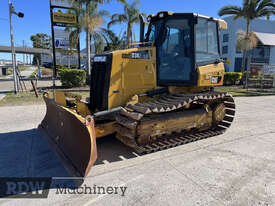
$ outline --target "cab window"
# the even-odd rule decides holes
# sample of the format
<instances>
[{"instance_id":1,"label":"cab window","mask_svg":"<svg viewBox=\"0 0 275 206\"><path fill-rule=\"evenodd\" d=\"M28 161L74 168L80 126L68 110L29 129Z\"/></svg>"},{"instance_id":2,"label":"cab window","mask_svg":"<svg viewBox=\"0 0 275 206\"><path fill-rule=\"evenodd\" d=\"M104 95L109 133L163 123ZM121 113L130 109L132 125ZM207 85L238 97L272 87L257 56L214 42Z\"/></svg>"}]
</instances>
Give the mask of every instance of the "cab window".
<instances>
[{"instance_id":1,"label":"cab window","mask_svg":"<svg viewBox=\"0 0 275 206\"><path fill-rule=\"evenodd\" d=\"M158 72L158 80L160 84L164 83L173 82L173 83L178 82L185 82L191 80L192 64L192 47L191 28L188 19L171 19L166 22L164 27L163 40L159 46L158 44L158 59L159 63Z\"/></svg>"},{"instance_id":2,"label":"cab window","mask_svg":"<svg viewBox=\"0 0 275 206\"><path fill-rule=\"evenodd\" d=\"M195 46L196 52L196 63L199 63L213 61L217 60L219 57L218 43L217 28L217 23L214 21L208 19L202 18L198 18L198 24L195 25L195 34L196 48Z\"/></svg>"}]
</instances>

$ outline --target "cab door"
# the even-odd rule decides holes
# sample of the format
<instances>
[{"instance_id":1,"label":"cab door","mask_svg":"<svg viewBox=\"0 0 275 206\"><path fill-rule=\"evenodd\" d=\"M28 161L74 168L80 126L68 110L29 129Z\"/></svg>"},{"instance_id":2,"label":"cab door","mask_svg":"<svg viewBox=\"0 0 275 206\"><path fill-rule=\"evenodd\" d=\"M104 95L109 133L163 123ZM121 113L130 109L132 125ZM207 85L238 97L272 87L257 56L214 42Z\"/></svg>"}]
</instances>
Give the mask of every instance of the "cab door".
<instances>
[{"instance_id":1,"label":"cab door","mask_svg":"<svg viewBox=\"0 0 275 206\"><path fill-rule=\"evenodd\" d=\"M184 17L180 18L168 18L163 27L162 37L162 41L156 41L157 47L157 54L158 64L157 71L158 85L163 86L169 86L174 85L179 86L192 85L196 85L196 76L194 62L194 52L193 23L192 18Z\"/></svg>"}]
</instances>

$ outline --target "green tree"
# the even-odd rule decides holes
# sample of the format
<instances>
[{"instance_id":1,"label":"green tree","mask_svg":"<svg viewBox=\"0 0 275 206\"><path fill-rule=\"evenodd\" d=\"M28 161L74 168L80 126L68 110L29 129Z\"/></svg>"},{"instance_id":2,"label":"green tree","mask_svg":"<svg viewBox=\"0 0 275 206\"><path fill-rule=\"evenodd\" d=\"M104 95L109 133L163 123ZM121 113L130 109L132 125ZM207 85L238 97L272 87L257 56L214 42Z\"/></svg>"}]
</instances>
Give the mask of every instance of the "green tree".
<instances>
[{"instance_id":1,"label":"green tree","mask_svg":"<svg viewBox=\"0 0 275 206\"><path fill-rule=\"evenodd\" d=\"M33 48L34 48L51 49L52 47L51 40L51 36L47 35L49 34L41 33L37 33L36 35L32 35L30 38L31 42L32 40ZM35 54L33 58L33 64L36 64L37 62L38 59L40 64L41 62L41 55L39 54Z\"/></svg>"},{"instance_id":2,"label":"green tree","mask_svg":"<svg viewBox=\"0 0 275 206\"><path fill-rule=\"evenodd\" d=\"M133 26L135 23L139 23L139 14L141 14L141 12L139 10L140 2L139 0L135 0L130 4L126 3L125 5L124 3L124 13L122 14L113 14L109 23L108 24L108 28L113 25L119 23L125 23L127 26L127 42L126 40L127 45L131 42L133 41L133 34L132 29L133 31ZM142 15L146 15L144 14L142 14Z\"/></svg>"},{"instance_id":3,"label":"green tree","mask_svg":"<svg viewBox=\"0 0 275 206\"><path fill-rule=\"evenodd\" d=\"M119 36L116 35L112 30L108 29L102 29L102 34L107 46L105 47L105 51L111 51L121 49L123 46L123 38Z\"/></svg>"},{"instance_id":4,"label":"green tree","mask_svg":"<svg viewBox=\"0 0 275 206\"><path fill-rule=\"evenodd\" d=\"M245 63L247 50L249 49L249 45L253 45L251 43L250 35L251 36L249 28L252 20L261 17L268 17L268 19L271 15L275 14L275 4L271 1L273 0L243 0L242 6L241 7L233 5L229 5L222 8L218 11L219 16L229 15L233 15L235 21L239 18L244 18L246 21L246 25L245 38L243 38L243 47L242 72L244 72Z\"/></svg>"}]
</instances>

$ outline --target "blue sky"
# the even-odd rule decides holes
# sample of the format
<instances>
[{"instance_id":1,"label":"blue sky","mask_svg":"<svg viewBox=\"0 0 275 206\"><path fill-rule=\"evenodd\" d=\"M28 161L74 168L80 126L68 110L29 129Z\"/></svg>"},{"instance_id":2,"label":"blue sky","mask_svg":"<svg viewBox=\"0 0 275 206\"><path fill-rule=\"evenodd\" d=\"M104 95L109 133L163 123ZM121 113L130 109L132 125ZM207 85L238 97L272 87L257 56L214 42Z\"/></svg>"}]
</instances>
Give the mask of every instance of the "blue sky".
<instances>
[{"instance_id":1,"label":"blue sky","mask_svg":"<svg viewBox=\"0 0 275 206\"><path fill-rule=\"evenodd\" d=\"M13 20L15 40L15 46L21 46L23 39L29 47L31 45L30 36L39 33L44 33L51 34L49 7L49 0L12 0L14 6L17 12L20 11L26 14L23 19L13 16ZM218 17L217 12L222 6L231 4L236 5L241 5L242 0L172 0L140 0L141 4L140 11L149 14L153 14L165 10L176 12L194 12L209 16ZM10 45L10 38L8 16L8 0L0 0L0 45ZM123 6L114 0L112 2L100 7L103 9L108 10L110 14L123 12ZM9 54L0 53L0 59L11 59L11 55ZM119 33L121 28L125 27L125 25L117 26L112 27L114 30ZM84 41L86 36L82 35L81 38L81 47L82 49L85 45ZM19 60L22 60L22 55L17 55Z\"/></svg>"}]
</instances>

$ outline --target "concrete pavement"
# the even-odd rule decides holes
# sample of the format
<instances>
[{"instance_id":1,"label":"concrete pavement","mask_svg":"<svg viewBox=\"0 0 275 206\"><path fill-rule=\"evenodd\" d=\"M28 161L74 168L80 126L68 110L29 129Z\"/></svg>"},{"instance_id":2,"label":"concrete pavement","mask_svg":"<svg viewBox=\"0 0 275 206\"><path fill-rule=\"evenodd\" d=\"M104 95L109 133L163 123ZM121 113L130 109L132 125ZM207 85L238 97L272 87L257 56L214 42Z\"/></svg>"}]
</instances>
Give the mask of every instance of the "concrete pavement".
<instances>
[{"instance_id":1,"label":"concrete pavement","mask_svg":"<svg viewBox=\"0 0 275 206\"><path fill-rule=\"evenodd\" d=\"M48 198L43 200L27 199L6 199L0 200L1 205L122 205L218 205L246 206L257 205L275 205L275 103L275 96L249 97L236 98L237 111L236 118L232 126L225 134L152 154L141 156L137 156L133 151L114 139L108 138L97 140L98 150L98 160L83 184L93 187L94 185L109 186L126 186L125 196L102 194L84 194L80 195L72 194L56 195L56 187L52 186ZM0 161L0 176L37 177L68 177L67 173L47 144L35 128L42 119L45 113L45 107L41 105L31 105L33 106L0 107Z\"/></svg>"}]
</instances>

